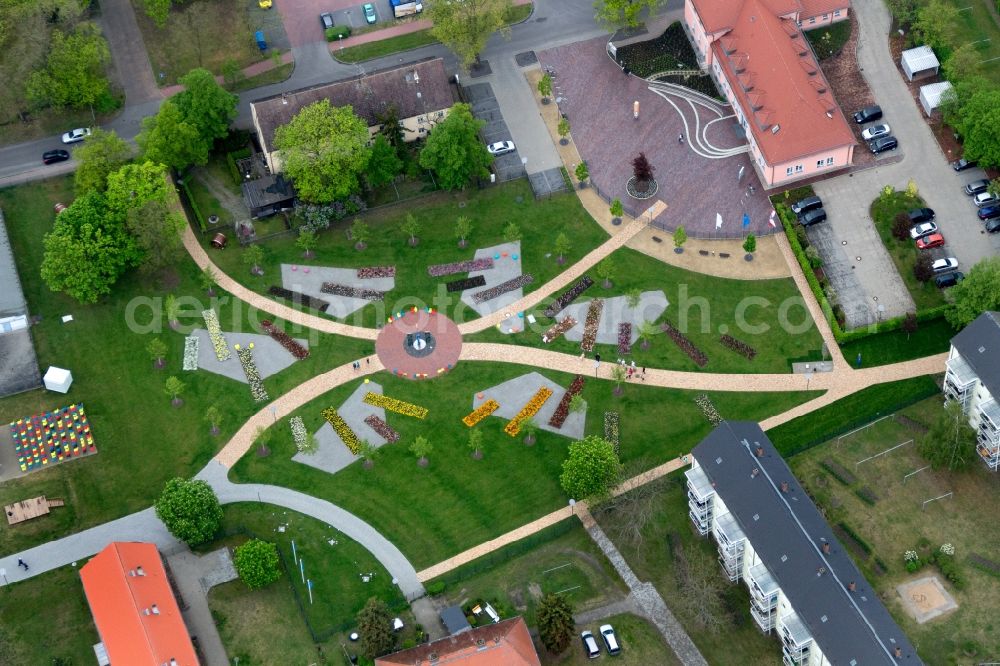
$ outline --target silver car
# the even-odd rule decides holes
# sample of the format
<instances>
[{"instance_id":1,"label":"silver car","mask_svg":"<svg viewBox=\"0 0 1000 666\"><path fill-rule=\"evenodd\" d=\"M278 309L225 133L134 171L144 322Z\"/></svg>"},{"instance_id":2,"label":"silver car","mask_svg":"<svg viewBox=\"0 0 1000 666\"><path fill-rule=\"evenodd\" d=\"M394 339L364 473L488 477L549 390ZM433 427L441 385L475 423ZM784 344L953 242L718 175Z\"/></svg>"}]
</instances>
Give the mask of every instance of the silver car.
<instances>
[{"instance_id":1,"label":"silver car","mask_svg":"<svg viewBox=\"0 0 1000 666\"><path fill-rule=\"evenodd\" d=\"M870 141L876 138L887 135L891 133L891 127L887 124L877 124L864 129L861 134L863 140Z\"/></svg>"},{"instance_id":2,"label":"silver car","mask_svg":"<svg viewBox=\"0 0 1000 666\"><path fill-rule=\"evenodd\" d=\"M515 144L511 141L500 141L488 145L487 148L488 152L495 156L497 156L513 152L515 151Z\"/></svg>"},{"instance_id":3,"label":"silver car","mask_svg":"<svg viewBox=\"0 0 1000 666\"><path fill-rule=\"evenodd\" d=\"M913 226L910 230L910 235L912 239L916 239L938 232L938 226L933 222L926 222L921 224Z\"/></svg>"},{"instance_id":4,"label":"silver car","mask_svg":"<svg viewBox=\"0 0 1000 666\"><path fill-rule=\"evenodd\" d=\"M78 128L62 134L62 141L65 145L82 141L91 134L91 130L88 128Z\"/></svg>"}]
</instances>

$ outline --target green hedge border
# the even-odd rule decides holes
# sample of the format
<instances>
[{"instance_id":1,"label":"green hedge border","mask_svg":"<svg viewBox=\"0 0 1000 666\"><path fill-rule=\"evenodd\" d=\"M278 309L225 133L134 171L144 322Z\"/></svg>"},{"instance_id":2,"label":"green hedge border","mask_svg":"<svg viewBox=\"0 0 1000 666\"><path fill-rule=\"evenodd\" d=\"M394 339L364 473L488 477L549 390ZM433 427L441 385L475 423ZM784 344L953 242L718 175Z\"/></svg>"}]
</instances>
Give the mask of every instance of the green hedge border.
<instances>
[{"instance_id":1,"label":"green hedge border","mask_svg":"<svg viewBox=\"0 0 1000 666\"><path fill-rule=\"evenodd\" d=\"M202 233L206 233L208 231L204 217L201 212L196 201L191 193L186 180L182 178L177 181L184 193L188 204L196 219Z\"/></svg>"}]
</instances>

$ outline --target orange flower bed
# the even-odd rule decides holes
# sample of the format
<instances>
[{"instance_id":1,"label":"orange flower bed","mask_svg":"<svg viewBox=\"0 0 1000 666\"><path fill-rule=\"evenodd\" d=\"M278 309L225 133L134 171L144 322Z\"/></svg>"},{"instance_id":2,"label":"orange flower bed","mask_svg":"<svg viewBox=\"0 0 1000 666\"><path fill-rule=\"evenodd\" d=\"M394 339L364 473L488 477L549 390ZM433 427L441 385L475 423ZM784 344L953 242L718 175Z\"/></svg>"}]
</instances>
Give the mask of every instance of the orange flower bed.
<instances>
[{"instance_id":1,"label":"orange flower bed","mask_svg":"<svg viewBox=\"0 0 1000 666\"><path fill-rule=\"evenodd\" d=\"M468 415L463 418L463 422L469 427L472 427L485 418L490 415L499 408L499 404L494 399L489 399Z\"/></svg>"},{"instance_id":2,"label":"orange flower bed","mask_svg":"<svg viewBox=\"0 0 1000 666\"><path fill-rule=\"evenodd\" d=\"M535 415L554 392L546 387L542 387L536 393L515 417L509 421L503 430L509 435L513 437L520 433L520 426L523 421Z\"/></svg>"}]
</instances>

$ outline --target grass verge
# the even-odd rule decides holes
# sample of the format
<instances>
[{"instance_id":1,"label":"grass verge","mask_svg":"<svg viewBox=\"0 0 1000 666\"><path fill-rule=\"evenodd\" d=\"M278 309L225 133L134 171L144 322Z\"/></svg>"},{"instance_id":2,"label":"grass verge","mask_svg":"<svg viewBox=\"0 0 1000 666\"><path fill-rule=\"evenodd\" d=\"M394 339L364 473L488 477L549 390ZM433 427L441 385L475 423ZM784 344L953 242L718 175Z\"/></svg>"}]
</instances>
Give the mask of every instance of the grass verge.
<instances>
[{"instance_id":1,"label":"grass verge","mask_svg":"<svg viewBox=\"0 0 1000 666\"><path fill-rule=\"evenodd\" d=\"M826 27L805 31L806 36L820 60L826 59L839 53L851 35L851 20L843 19Z\"/></svg>"},{"instance_id":2,"label":"grass verge","mask_svg":"<svg viewBox=\"0 0 1000 666\"><path fill-rule=\"evenodd\" d=\"M282 82L290 77L294 68L294 63L284 63L262 73L249 77L241 78L232 84L226 86L226 89L234 93L238 93L254 89L259 87Z\"/></svg>"},{"instance_id":3,"label":"grass verge","mask_svg":"<svg viewBox=\"0 0 1000 666\"><path fill-rule=\"evenodd\" d=\"M916 332L909 334L899 330L878 333L841 345L841 350L848 362L854 364L858 355L862 354L862 366L867 367L883 365L911 360L948 351L951 337L957 333L943 317L919 324Z\"/></svg>"}]
</instances>

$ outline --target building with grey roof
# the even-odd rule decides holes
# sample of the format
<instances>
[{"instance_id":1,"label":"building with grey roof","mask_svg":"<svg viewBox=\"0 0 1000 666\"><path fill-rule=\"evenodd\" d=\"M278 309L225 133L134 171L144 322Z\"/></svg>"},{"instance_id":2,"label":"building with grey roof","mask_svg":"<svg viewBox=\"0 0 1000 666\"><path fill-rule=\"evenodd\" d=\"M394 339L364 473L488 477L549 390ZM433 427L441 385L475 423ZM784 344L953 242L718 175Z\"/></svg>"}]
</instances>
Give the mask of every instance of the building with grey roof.
<instances>
[{"instance_id":1,"label":"building with grey roof","mask_svg":"<svg viewBox=\"0 0 1000 666\"><path fill-rule=\"evenodd\" d=\"M1000 468L1000 365L1000 312L987 312L983 313L951 339L951 346L946 366L945 380L943 389L947 399L956 401L961 405L977 435L977 453L991 470L996 471Z\"/></svg>"},{"instance_id":2,"label":"building with grey roof","mask_svg":"<svg viewBox=\"0 0 1000 666\"><path fill-rule=\"evenodd\" d=\"M783 662L786 666L815 665L871 666L878 664L922 664L914 648L836 537L815 505L756 422L724 421L693 449L691 470L686 471L690 518L701 535L711 534L718 545L721 564L731 581L745 581L751 596L750 612L758 628L769 635L773 630L781 642Z\"/></svg>"},{"instance_id":3,"label":"building with grey roof","mask_svg":"<svg viewBox=\"0 0 1000 666\"><path fill-rule=\"evenodd\" d=\"M12 248L7 233L3 214L0 210L0 397L14 394L40 387L42 383L31 335L27 305L21 286Z\"/></svg>"}]
</instances>

